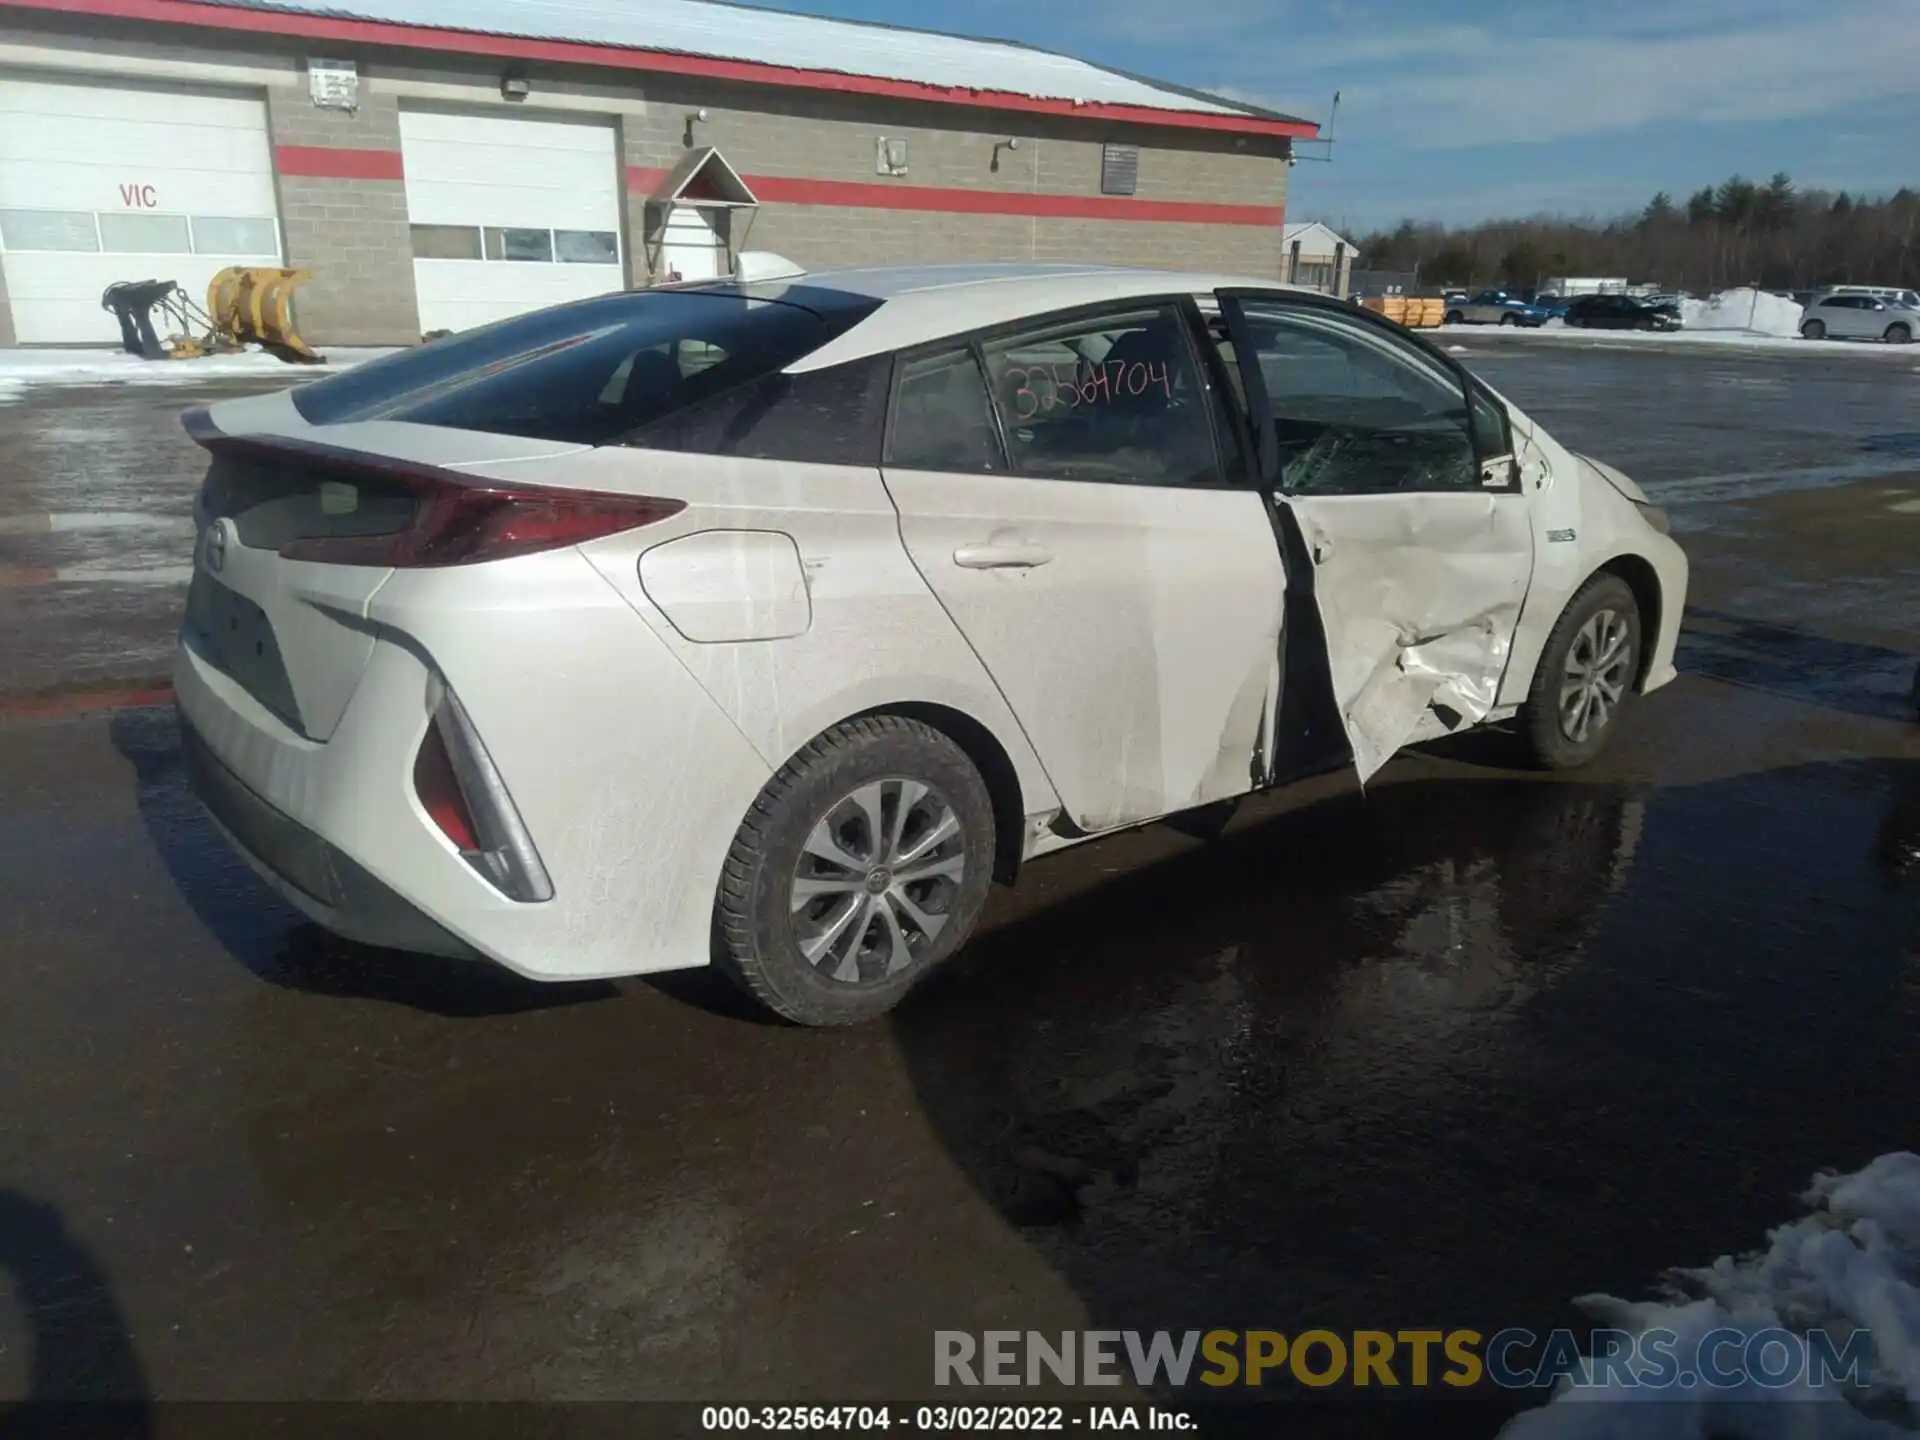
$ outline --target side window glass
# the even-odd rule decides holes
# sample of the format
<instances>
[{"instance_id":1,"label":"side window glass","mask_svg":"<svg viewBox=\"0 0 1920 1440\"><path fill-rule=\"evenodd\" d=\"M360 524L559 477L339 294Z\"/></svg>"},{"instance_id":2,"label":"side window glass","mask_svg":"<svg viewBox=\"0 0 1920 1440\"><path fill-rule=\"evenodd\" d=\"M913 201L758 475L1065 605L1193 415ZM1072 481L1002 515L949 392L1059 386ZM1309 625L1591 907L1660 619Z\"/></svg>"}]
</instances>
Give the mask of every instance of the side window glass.
<instances>
[{"instance_id":1,"label":"side window glass","mask_svg":"<svg viewBox=\"0 0 1920 1440\"><path fill-rule=\"evenodd\" d=\"M970 349L957 349L904 362L896 397L888 462L898 467L959 472L990 472L1003 470L1000 446L981 371Z\"/></svg>"},{"instance_id":2,"label":"side window glass","mask_svg":"<svg viewBox=\"0 0 1920 1440\"><path fill-rule=\"evenodd\" d=\"M1387 332L1314 309L1251 304L1246 306L1247 326L1275 416L1283 489L1293 493L1351 493L1479 489L1474 428L1465 394L1453 371Z\"/></svg>"},{"instance_id":3,"label":"side window glass","mask_svg":"<svg viewBox=\"0 0 1920 1440\"><path fill-rule=\"evenodd\" d=\"M1211 418L1181 311L1171 304L1066 322L987 342L983 348L989 382L1005 428L1010 461L1016 471L1045 478L1163 486L1211 485L1221 483Z\"/></svg>"}]
</instances>

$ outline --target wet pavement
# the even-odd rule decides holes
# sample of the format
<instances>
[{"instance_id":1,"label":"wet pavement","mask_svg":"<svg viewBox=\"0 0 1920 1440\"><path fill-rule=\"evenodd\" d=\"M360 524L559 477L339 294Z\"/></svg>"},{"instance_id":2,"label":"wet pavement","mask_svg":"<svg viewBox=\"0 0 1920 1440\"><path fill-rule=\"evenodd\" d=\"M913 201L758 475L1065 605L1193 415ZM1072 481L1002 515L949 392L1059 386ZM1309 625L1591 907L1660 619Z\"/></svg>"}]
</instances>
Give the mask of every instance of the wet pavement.
<instances>
[{"instance_id":1,"label":"wet pavement","mask_svg":"<svg viewBox=\"0 0 1920 1440\"><path fill-rule=\"evenodd\" d=\"M1670 503L1697 570L1679 683L1641 704L1615 749L1590 773L1550 779L1509 771L1497 736L1400 759L1364 796L1335 779L1252 805L1211 845L1150 827L1032 867L961 961L881 1026L821 1034L761 1023L707 975L552 989L472 966L352 947L301 923L225 852L185 793L171 719L153 708L0 725L0 1398L897 1400L930 1395L934 1329L1479 1328L1576 1324L1576 1294L1644 1295L1663 1269L1759 1244L1816 1168L1851 1168L1920 1138L1920 748L1910 695L1920 628L1920 375L1889 364L1500 348L1467 358L1570 444L1620 464ZM178 596L161 582L28 580L27 570L184 564L187 534L154 528L0 535L0 684L17 700L159 674ZM71 391L0 409L0 512L187 513L193 452L170 422L185 393ZM1515 1401L1484 1395L1441 1408L1456 1433L1487 1433Z\"/></svg>"}]
</instances>

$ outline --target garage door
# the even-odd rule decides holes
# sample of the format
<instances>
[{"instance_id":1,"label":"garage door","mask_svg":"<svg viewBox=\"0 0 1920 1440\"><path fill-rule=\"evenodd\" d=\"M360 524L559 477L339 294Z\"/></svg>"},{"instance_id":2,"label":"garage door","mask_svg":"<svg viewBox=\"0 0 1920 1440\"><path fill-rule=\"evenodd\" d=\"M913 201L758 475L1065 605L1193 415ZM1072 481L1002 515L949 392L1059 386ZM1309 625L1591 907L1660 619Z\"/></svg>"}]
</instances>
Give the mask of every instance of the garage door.
<instances>
[{"instance_id":1,"label":"garage door","mask_svg":"<svg viewBox=\"0 0 1920 1440\"><path fill-rule=\"evenodd\" d=\"M138 88L0 78L0 247L17 340L23 343L119 343L118 324L100 308L100 293L115 280L176 279L200 305L212 275L230 264L280 265L281 246L263 100L161 88Z\"/></svg>"},{"instance_id":2,"label":"garage door","mask_svg":"<svg viewBox=\"0 0 1920 1440\"><path fill-rule=\"evenodd\" d=\"M533 309L622 289L621 190L613 127L605 124L403 110L400 119L421 331L463 330Z\"/></svg>"}]
</instances>

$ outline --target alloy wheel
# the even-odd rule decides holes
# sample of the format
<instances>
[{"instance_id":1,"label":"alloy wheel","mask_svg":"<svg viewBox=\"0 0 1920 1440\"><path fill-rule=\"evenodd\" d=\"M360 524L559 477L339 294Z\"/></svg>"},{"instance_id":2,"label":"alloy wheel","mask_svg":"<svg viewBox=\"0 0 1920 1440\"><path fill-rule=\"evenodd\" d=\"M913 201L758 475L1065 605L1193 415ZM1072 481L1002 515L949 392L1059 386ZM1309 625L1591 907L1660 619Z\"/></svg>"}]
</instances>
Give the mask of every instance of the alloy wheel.
<instances>
[{"instance_id":1,"label":"alloy wheel","mask_svg":"<svg viewBox=\"0 0 1920 1440\"><path fill-rule=\"evenodd\" d=\"M1626 618L1612 609L1600 609L1581 626L1568 653L1559 700L1559 712L1562 735L1580 745L1608 725L1625 696L1633 662L1630 627Z\"/></svg>"},{"instance_id":2,"label":"alloy wheel","mask_svg":"<svg viewBox=\"0 0 1920 1440\"><path fill-rule=\"evenodd\" d=\"M900 972L931 947L946 925L966 872L966 838L962 824L944 793L922 782L898 776L864 783L832 804L809 831L792 876L790 904L793 938L804 960L823 976L845 983L879 980Z\"/></svg>"}]
</instances>

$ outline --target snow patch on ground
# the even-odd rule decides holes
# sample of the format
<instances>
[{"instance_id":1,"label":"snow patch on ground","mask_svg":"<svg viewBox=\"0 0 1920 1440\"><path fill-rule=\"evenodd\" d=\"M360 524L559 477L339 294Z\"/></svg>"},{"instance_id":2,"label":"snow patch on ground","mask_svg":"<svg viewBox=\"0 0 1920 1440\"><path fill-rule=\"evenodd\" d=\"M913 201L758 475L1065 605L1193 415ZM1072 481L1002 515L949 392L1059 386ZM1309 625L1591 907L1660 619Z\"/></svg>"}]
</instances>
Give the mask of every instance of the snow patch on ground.
<instances>
[{"instance_id":1,"label":"snow patch on ground","mask_svg":"<svg viewBox=\"0 0 1920 1440\"><path fill-rule=\"evenodd\" d=\"M0 403L18 402L32 385L69 386L112 384L155 385L190 385L214 378L282 378L285 385L311 380L393 352L385 349L338 349L327 352L328 362L325 366L290 365L262 351L179 360L148 361L119 350L20 350L0 350Z\"/></svg>"},{"instance_id":2,"label":"snow patch on ground","mask_svg":"<svg viewBox=\"0 0 1920 1440\"><path fill-rule=\"evenodd\" d=\"M1672 1272L1661 1288L1662 1300L1636 1303L1605 1296L1586 1296L1575 1302L1604 1324L1639 1333L1664 1328L1680 1337L1674 1353L1685 1358L1710 1331L1732 1327L1750 1336L1776 1327L1802 1334L1821 1328L1842 1344L1857 1329L1871 1333L1871 1355L1861 1389L1820 1388L1650 1389L1611 1384L1562 1388L1548 1405L1517 1417L1501 1431L1501 1440L1783 1440L1848 1440L1912 1436L1920 1416L1920 1154L1885 1154L1854 1175L1818 1175L1804 1198L1814 1212L1770 1232L1768 1249L1736 1260L1723 1256L1708 1267Z\"/></svg>"},{"instance_id":3,"label":"snow patch on ground","mask_svg":"<svg viewBox=\"0 0 1920 1440\"><path fill-rule=\"evenodd\" d=\"M1789 338L1798 336L1802 306L1792 300L1750 288L1738 288L1717 294L1705 301L1687 299L1680 302L1682 319L1688 331L1738 331L1753 335Z\"/></svg>"}]
</instances>

